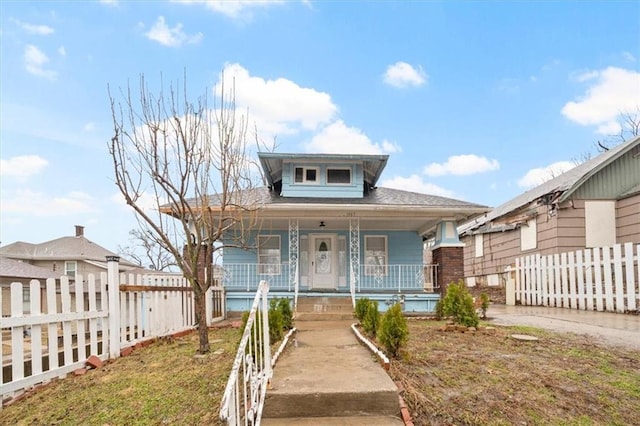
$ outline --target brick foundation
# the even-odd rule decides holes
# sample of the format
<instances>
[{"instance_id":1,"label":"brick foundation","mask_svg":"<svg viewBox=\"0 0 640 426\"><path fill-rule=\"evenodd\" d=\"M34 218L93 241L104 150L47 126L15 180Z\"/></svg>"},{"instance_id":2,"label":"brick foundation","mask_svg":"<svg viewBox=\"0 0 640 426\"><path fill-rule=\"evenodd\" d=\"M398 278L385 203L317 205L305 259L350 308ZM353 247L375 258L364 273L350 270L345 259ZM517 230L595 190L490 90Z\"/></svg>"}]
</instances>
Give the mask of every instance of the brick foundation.
<instances>
[{"instance_id":1,"label":"brick foundation","mask_svg":"<svg viewBox=\"0 0 640 426\"><path fill-rule=\"evenodd\" d=\"M433 255L433 263L438 264L438 268L437 283L440 289L440 292L443 296L446 292L448 284L455 282L464 278L464 263L463 246L455 247L442 246L437 248L432 251Z\"/></svg>"}]
</instances>

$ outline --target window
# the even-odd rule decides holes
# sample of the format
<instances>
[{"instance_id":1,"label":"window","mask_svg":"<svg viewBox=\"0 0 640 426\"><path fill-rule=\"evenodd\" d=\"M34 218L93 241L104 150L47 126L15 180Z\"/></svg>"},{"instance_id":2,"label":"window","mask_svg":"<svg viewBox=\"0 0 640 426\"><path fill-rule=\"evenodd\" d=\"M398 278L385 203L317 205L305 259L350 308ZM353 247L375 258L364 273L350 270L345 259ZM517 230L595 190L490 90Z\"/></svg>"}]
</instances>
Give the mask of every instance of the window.
<instances>
[{"instance_id":1,"label":"window","mask_svg":"<svg viewBox=\"0 0 640 426\"><path fill-rule=\"evenodd\" d=\"M365 275L386 275L387 271L386 267L387 263L387 236L365 236L365 248L364 252L365 258Z\"/></svg>"},{"instance_id":2,"label":"window","mask_svg":"<svg viewBox=\"0 0 640 426\"><path fill-rule=\"evenodd\" d=\"M610 247L616 244L616 239L615 201L585 201L585 229L586 247Z\"/></svg>"},{"instance_id":3,"label":"window","mask_svg":"<svg viewBox=\"0 0 640 426\"><path fill-rule=\"evenodd\" d=\"M526 224L524 224L520 227L521 241L521 251L531 250L537 248L537 227L536 218L528 220Z\"/></svg>"},{"instance_id":4,"label":"window","mask_svg":"<svg viewBox=\"0 0 640 426\"><path fill-rule=\"evenodd\" d=\"M327 184L351 184L351 169L341 169L327 168Z\"/></svg>"},{"instance_id":5,"label":"window","mask_svg":"<svg viewBox=\"0 0 640 426\"><path fill-rule=\"evenodd\" d=\"M318 168L296 167L295 170L294 183L316 183L318 176Z\"/></svg>"},{"instance_id":6,"label":"window","mask_svg":"<svg viewBox=\"0 0 640 426\"><path fill-rule=\"evenodd\" d=\"M475 248L475 257L482 257L483 255L483 234L477 234L474 236Z\"/></svg>"},{"instance_id":7,"label":"window","mask_svg":"<svg viewBox=\"0 0 640 426\"><path fill-rule=\"evenodd\" d=\"M258 235L258 274L276 275L280 275L281 261L280 236L276 235Z\"/></svg>"},{"instance_id":8,"label":"window","mask_svg":"<svg viewBox=\"0 0 640 426\"><path fill-rule=\"evenodd\" d=\"M65 264L65 275L71 278L75 278L76 273L77 269L77 265L76 261L66 261Z\"/></svg>"}]
</instances>

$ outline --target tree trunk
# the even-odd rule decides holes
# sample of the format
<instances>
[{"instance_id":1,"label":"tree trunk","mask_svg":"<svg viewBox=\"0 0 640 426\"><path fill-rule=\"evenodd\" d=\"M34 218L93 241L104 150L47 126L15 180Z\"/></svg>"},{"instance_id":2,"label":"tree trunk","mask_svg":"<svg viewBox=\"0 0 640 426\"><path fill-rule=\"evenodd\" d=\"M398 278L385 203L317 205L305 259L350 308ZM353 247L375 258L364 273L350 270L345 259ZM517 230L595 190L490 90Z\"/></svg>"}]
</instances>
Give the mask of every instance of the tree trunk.
<instances>
[{"instance_id":1,"label":"tree trunk","mask_svg":"<svg viewBox=\"0 0 640 426\"><path fill-rule=\"evenodd\" d=\"M195 316L198 327L199 346L198 353L203 354L208 353L210 350L206 313L206 293L204 292L197 286L193 286L195 306Z\"/></svg>"}]
</instances>

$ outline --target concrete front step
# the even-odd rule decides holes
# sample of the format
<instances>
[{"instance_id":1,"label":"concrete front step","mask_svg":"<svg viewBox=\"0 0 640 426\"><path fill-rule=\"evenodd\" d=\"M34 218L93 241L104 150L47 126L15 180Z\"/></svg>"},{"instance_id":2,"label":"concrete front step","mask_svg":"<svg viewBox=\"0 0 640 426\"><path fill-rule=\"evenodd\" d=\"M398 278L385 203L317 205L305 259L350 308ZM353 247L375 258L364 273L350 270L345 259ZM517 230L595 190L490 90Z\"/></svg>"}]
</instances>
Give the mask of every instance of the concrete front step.
<instances>
[{"instance_id":1,"label":"concrete front step","mask_svg":"<svg viewBox=\"0 0 640 426\"><path fill-rule=\"evenodd\" d=\"M308 297L300 297L298 300L297 312L296 319L306 321L329 320L349 320L353 318L353 307L350 297L334 297L310 296Z\"/></svg>"},{"instance_id":2,"label":"concrete front step","mask_svg":"<svg viewBox=\"0 0 640 426\"><path fill-rule=\"evenodd\" d=\"M349 320L353 320L354 316L352 312L301 312L299 310L295 317L295 321L332 321Z\"/></svg>"},{"instance_id":3,"label":"concrete front step","mask_svg":"<svg viewBox=\"0 0 640 426\"><path fill-rule=\"evenodd\" d=\"M282 426L295 425L332 426L403 426L404 422L399 417L385 416L353 416L351 417L316 417L294 418L283 418L274 419L262 418L261 425L272 426L284 425Z\"/></svg>"}]
</instances>

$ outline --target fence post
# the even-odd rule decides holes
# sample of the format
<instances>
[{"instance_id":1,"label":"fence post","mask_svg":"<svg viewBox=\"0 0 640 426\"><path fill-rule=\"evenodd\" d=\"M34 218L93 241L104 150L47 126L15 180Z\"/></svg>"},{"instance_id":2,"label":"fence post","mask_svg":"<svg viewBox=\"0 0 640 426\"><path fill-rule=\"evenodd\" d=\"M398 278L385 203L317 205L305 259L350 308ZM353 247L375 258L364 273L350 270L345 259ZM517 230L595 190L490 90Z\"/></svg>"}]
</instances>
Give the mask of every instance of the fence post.
<instances>
[{"instance_id":1,"label":"fence post","mask_svg":"<svg viewBox=\"0 0 640 426\"><path fill-rule=\"evenodd\" d=\"M120 356L120 312L119 277L118 271L119 269L119 256L106 256L107 264L107 274L108 296L109 301L108 305L109 313L108 321L109 325L109 358L114 359Z\"/></svg>"}]
</instances>

